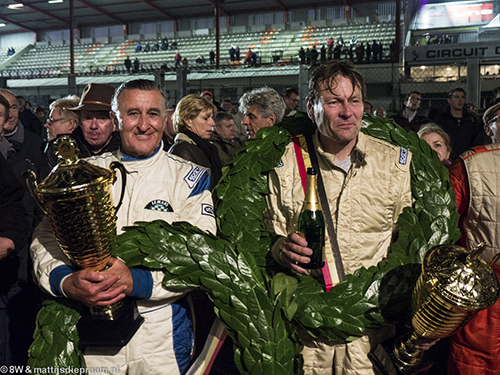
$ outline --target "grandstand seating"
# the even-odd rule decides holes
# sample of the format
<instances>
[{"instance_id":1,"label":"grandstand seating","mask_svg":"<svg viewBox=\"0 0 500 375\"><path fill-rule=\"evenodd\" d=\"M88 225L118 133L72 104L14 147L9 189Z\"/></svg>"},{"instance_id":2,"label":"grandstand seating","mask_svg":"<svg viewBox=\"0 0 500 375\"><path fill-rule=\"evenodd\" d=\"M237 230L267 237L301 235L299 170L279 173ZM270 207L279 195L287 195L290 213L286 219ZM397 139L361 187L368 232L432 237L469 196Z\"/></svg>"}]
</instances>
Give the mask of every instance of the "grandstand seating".
<instances>
[{"instance_id":1,"label":"grandstand seating","mask_svg":"<svg viewBox=\"0 0 500 375\"><path fill-rule=\"evenodd\" d=\"M349 23L335 26L307 26L299 30L290 30L272 29L264 31L221 35L220 40L221 65L227 68L236 68L243 65L246 52L250 48L257 53L260 62L285 64L297 61L297 57L300 47L306 48L315 45L319 50L330 36L336 40L341 34L347 44L353 35L360 42L382 42L384 46L384 57L389 55L389 45L395 36L395 24L383 22L374 24ZM134 52L138 41L133 39L120 43L112 43L100 42L92 44L75 44L75 70L76 74L125 73L124 61L128 55L133 61L137 56L143 71L157 69L164 64L170 69L174 69L174 56L177 50L143 52ZM70 59L70 51L68 43L63 45L36 45L11 64L5 64L1 76L14 78L59 76L69 73ZM215 49L215 39L213 35L204 35L180 38L176 38L179 53L188 60L190 69L209 69L209 52ZM235 62L229 61L229 50L232 46L240 48L240 60ZM152 47L157 41L161 46L161 40L140 40L143 47L147 41ZM194 62L200 55L206 59L206 64L198 64ZM5 52L1 58L6 60L7 48Z\"/></svg>"}]
</instances>

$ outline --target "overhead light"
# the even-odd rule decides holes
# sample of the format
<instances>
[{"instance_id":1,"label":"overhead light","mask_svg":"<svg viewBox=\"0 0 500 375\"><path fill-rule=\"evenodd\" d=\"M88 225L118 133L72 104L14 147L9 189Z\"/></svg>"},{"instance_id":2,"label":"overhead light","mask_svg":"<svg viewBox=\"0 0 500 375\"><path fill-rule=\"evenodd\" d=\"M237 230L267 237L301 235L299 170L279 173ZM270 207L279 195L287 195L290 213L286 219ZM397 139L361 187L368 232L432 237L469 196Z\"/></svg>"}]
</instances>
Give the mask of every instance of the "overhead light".
<instances>
[{"instance_id":1,"label":"overhead light","mask_svg":"<svg viewBox=\"0 0 500 375\"><path fill-rule=\"evenodd\" d=\"M4 27L7 25L4 23L0 23L0 27Z\"/></svg>"},{"instance_id":2,"label":"overhead light","mask_svg":"<svg viewBox=\"0 0 500 375\"><path fill-rule=\"evenodd\" d=\"M451 68L449 67L446 68L447 71L451 71Z\"/></svg>"},{"instance_id":3,"label":"overhead light","mask_svg":"<svg viewBox=\"0 0 500 375\"><path fill-rule=\"evenodd\" d=\"M426 67L427 66L420 66L420 69L424 70Z\"/></svg>"},{"instance_id":4,"label":"overhead light","mask_svg":"<svg viewBox=\"0 0 500 375\"><path fill-rule=\"evenodd\" d=\"M48 3L52 4L57 3L63 3L63 0L49 0Z\"/></svg>"},{"instance_id":5,"label":"overhead light","mask_svg":"<svg viewBox=\"0 0 500 375\"><path fill-rule=\"evenodd\" d=\"M11 4L7 6L10 9L14 9L23 7L23 4L17 3L15 4Z\"/></svg>"}]
</instances>

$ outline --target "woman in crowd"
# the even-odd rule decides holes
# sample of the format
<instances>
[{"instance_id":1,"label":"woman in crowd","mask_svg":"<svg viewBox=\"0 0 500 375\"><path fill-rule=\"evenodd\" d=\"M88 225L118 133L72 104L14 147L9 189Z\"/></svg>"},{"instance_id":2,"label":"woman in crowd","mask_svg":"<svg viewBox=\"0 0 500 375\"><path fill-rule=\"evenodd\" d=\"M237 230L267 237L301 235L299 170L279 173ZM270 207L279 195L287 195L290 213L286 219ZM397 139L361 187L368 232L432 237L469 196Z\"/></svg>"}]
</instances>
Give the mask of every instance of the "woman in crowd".
<instances>
[{"instance_id":1,"label":"woman in crowd","mask_svg":"<svg viewBox=\"0 0 500 375\"><path fill-rule=\"evenodd\" d=\"M450 163L449 159L451 151L450 138L446 132L438 125L433 123L429 123L422 126L417 133L419 137L427 142L433 150L435 150L442 164L449 167L451 163Z\"/></svg>"},{"instance_id":2,"label":"woman in crowd","mask_svg":"<svg viewBox=\"0 0 500 375\"><path fill-rule=\"evenodd\" d=\"M222 165L217 149L209 140L214 124L213 118L217 111L214 105L196 94L191 94L180 100L173 115L173 123L174 129L177 134L171 147L169 153L176 155L200 165L211 169L211 189L213 189L221 177L222 173L221 171Z\"/></svg>"}]
</instances>

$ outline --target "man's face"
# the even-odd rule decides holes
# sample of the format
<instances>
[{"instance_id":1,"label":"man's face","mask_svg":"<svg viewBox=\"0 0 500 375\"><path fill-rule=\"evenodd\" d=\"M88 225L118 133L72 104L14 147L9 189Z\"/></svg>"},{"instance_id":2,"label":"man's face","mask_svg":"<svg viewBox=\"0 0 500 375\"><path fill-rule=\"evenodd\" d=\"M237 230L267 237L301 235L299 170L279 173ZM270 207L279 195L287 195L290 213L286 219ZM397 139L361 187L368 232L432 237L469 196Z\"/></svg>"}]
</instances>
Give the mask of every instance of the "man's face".
<instances>
[{"instance_id":1,"label":"man's face","mask_svg":"<svg viewBox=\"0 0 500 375\"><path fill-rule=\"evenodd\" d=\"M90 145L93 151L98 152L109 143L114 127L108 111L87 111L83 110L80 117L82 130L84 138Z\"/></svg>"},{"instance_id":2,"label":"man's face","mask_svg":"<svg viewBox=\"0 0 500 375\"><path fill-rule=\"evenodd\" d=\"M385 110L382 108L377 108L375 111L375 116L383 118L387 117L386 116Z\"/></svg>"},{"instance_id":3,"label":"man's face","mask_svg":"<svg viewBox=\"0 0 500 375\"><path fill-rule=\"evenodd\" d=\"M167 114L166 125L164 129L164 133L172 139L174 139L176 135L173 125L172 117L174 112L174 111L172 108L171 110L167 110Z\"/></svg>"},{"instance_id":4,"label":"man's face","mask_svg":"<svg viewBox=\"0 0 500 375\"><path fill-rule=\"evenodd\" d=\"M359 87L355 87L353 92L353 86L350 80L342 76L334 77L330 85L332 91L328 90L326 83L323 82L320 86L320 96L319 100L316 104L308 103L308 113L310 118L314 119L318 127L319 132L331 142L344 146L351 142L355 142L360 131L364 105L361 91Z\"/></svg>"},{"instance_id":5,"label":"man's face","mask_svg":"<svg viewBox=\"0 0 500 375\"><path fill-rule=\"evenodd\" d=\"M233 105L229 102L222 102L221 106L222 108L225 112L229 112L231 110L232 106Z\"/></svg>"},{"instance_id":6,"label":"man's face","mask_svg":"<svg viewBox=\"0 0 500 375\"><path fill-rule=\"evenodd\" d=\"M245 125L250 138L255 138L255 134L263 127L269 127L275 124L276 117L273 113L267 118L262 117L257 110L257 105L253 105L248 108L247 109L245 116L242 123Z\"/></svg>"},{"instance_id":7,"label":"man's face","mask_svg":"<svg viewBox=\"0 0 500 375\"><path fill-rule=\"evenodd\" d=\"M120 132L122 143L122 152L129 156L137 158L143 158L152 154L158 147L160 143L166 122L166 110L164 100L159 91L146 91L135 89L130 90L125 90L118 96L118 113L112 113L112 117Z\"/></svg>"},{"instance_id":8,"label":"man's face","mask_svg":"<svg viewBox=\"0 0 500 375\"><path fill-rule=\"evenodd\" d=\"M452 95L450 99L448 99L448 103L450 104L451 109L455 110L456 111L462 111L465 104L465 95L463 92L459 91L455 91Z\"/></svg>"},{"instance_id":9,"label":"man's face","mask_svg":"<svg viewBox=\"0 0 500 375\"><path fill-rule=\"evenodd\" d=\"M287 96L284 97L284 101L287 109L291 111L295 109L299 102L299 97L297 94L293 93L291 93L290 96L287 97Z\"/></svg>"},{"instance_id":10,"label":"man's face","mask_svg":"<svg viewBox=\"0 0 500 375\"><path fill-rule=\"evenodd\" d=\"M45 126L48 130L48 137L49 141L55 139L58 135L72 133L76 126L73 119L68 120L63 118L59 107L55 107L51 112Z\"/></svg>"},{"instance_id":11,"label":"man's face","mask_svg":"<svg viewBox=\"0 0 500 375\"><path fill-rule=\"evenodd\" d=\"M487 135L491 138L493 143L497 143L500 142L500 109L498 110L497 110L493 119L489 123L485 124L484 128Z\"/></svg>"},{"instance_id":12,"label":"man's face","mask_svg":"<svg viewBox=\"0 0 500 375\"><path fill-rule=\"evenodd\" d=\"M5 91L0 91L0 94L4 96L8 101L10 105L9 117L8 121L4 124L4 127L3 132L8 134L9 133L13 131L17 127L18 121L19 112L18 111L18 106L16 97L9 92Z\"/></svg>"},{"instance_id":13,"label":"man's face","mask_svg":"<svg viewBox=\"0 0 500 375\"><path fill-rule=\"evenodd\" d=\"M411 93L409 97L407 99L405 103L406 108L407 108L413 112L419 109L420 107L421 100L421 96L419 94L415 93Z\"/></svg>"},{"instance_id":14,"label":"man's face","mask_svg":"<svg viewBox=\"0 0 500 375\"><path fill-rule=\"evenodd\" d=\"M22 98L17 98L17 102L19 111L21 111L22 112L25 108L25 100Z\"/></svg>"},{"instance_id":15,"label":"man's face","mask_svg":"<svg viewBox=\"0 0 500 375\"><path fill-rule=\"evenodd\" d=\"M221 120L219 124L215 128L215 130L223 139L230 140L234 138L235 130L234 126L234 122L231 118L227 120Z\"/></svg>"},{"instance_id":16,"label":"man's face","mask_svg":"<svg viewBox=\"0 0 500 375\"><path fill-rule=\"evenodd\" d=\"M7 120L9 115L6 109L3 105L0 105L0 134L2 133L4 125Z\"/></svg>"}]
</instances>

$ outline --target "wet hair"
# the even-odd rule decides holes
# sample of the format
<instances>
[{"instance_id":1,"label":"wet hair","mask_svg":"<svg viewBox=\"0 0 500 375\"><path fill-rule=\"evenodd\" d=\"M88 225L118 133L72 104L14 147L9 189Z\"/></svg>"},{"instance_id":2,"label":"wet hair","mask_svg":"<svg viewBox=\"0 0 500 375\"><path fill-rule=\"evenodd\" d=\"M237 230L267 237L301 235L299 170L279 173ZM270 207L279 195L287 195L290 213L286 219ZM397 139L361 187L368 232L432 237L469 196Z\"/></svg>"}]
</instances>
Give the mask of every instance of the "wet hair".
<instances>
[{"instance_id":1,"label":"wet hair","mask_svg":"<svg viewBox=\"0 0 500 375\"><path fill-rule=\"evenodd\" d=\"M283 118L286 106L283 99L274 89L267 87L260 87L246 93L240 98L240 104L239 109L244 115L249 107L256 106L257 108L257 112L264 118L269 118L272 113L276 116L276 123L280 123Z\"/></svg>"},{"instance_id":2,"label":"wet hair","mask_svg":"<svg viewBox=\"0 0 500 375\"><path fill-rule=\"evenodd\" d=\"M111 108L113 112L118 113L118 102L120 94L125 90L157 91L160 92L164 100L165 114L169 104L166 93L162 86L158 84L153 81L144 79L138 79L125 82L116 89L111 102Z\"/></svg>"},{"instance_id":3,"label":"wet hair","mask_svg":"<svg viewBox=\"0 0 500 375\"><path fill-rule=\"evenodd\" d=\"M310 76L308 85L309 91L307 98L312 104L316 104L319 100L321 96L321 85L326 83L326 89L333 93L334 87L331 85L335 83L331 81L340 76L341 76L350 80L354 91L357 86L360 90L362 95L362 100L364 101L366 97L366 87L363 76L359 73L352 62L348 61L344 61L329 60L318 67Z\"/></svg>"},{"instance_id":4,"label":"wet hair","mask_svg":"<svg viewBox=\"0 0 500 375\"><path fill-rule=\"evenodd\" d=\"M195 94L190 94L181 99L178 104L172 117L173 124L174 130L177 133L181 132L186 129L187 129L187 125L184 121L185 118L192 120L196 118L203 111L207 111L208 114L213 116L217 113L217 109L213 104L209 102L199 95Z\"/></svg>"}]
</instances>

